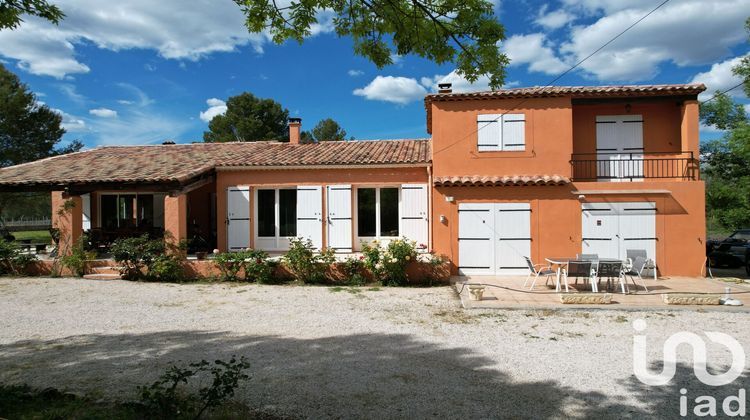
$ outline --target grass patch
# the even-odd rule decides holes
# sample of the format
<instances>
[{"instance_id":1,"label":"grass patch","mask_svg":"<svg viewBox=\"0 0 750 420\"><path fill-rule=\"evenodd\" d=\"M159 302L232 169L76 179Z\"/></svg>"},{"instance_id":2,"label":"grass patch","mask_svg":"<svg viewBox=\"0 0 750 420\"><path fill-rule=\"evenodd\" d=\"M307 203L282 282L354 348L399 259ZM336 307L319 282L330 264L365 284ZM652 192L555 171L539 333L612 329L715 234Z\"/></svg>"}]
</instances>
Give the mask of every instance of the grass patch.
<instances>
[{"instance_id":1,"label":"grass patch","mask_svg":"<svg viewBox=\"0 0 750 420\"><path fill-rule=\"evenodd\" d=\"M463 310L446 310L444 311L439 311L434 313L434 315L445 322L453 324L468 324L477 321L469 315Z\"/></svg>"},{"instance_id":2,"label":"grass patch","mask_svg":"<svg viewBox=\"0 0 750 420\"><path fill-rule=\"evenodd\" d=\"M622 315L618 315L614 320L614 322L621 323L627 323L628 321L627 317L626 317Z\"/></svg>"},{"instance_id":3,"label":"grass patch","mask_svg":"<svg viewBox=\"0 0 750 420\"><path fill-rule=\"evenodd\" d=\"M49 231L45 230L35 230L33 231L23 231L11 232L16 239L16 241L26 240L30 240L32 242L47 243L51 243L52 240Z\"/></svg>"},{"instance_id":4,"label":"grass patch","mask_svg":"<svg viewBox=\"0 0 750 420\"><path fill-rule=\"evenodd\" d=\"M361 289L357 287L349 287L335 286L329 288L329 291L333 293L341 292L343 291L347 292L351 294L358 294L362 293L362 289Z\"/></svg>"}]
</instances>

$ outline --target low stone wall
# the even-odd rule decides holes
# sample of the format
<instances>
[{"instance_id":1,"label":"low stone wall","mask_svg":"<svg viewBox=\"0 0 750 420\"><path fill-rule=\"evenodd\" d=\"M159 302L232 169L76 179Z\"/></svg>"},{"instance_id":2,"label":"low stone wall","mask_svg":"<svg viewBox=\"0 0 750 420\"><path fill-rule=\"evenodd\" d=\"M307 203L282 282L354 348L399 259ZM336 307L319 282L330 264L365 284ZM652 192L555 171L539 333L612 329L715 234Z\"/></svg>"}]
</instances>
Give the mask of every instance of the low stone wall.
<instances>
[{"instance_id":1,"label":"low stone wall","mask_svg":"<svg viewBox=\"0 0 750 420\"><path fill-rule=\"evenodd\" d=\"M417 285L429 283L434 284L448 284L450 277L450 265L446 263L436 267L427 263L413 262L407 266L407 273L409 284ZM184 271L185 277L190 279L207 278L219 278L221 273L217 265L211 259L201 260L184 260ZM53 272L53 260L38 260L28 266L24 273L31 276L49 276ZM331 266L327 276L333 284L344 284L349 281L340 263ZM113 267L118 266L114 260L94 260L87 263L86 273L96 273L96 268ZM279 264L274 276L279 279L291 279L292 275L283 264ZM73 272L59 265L60 275L65 276L72 276Z\"/></svg>"},{"instance_id":2,"label":"low stone wall","mask_svg":"<svg viewBox=\"0 0 750 420\"><path fill-rule=\"evenodd\" d=\"M426 263L418 262L412 262L407 267L407 273L409 284L417 285L429 283L436 284L448 284L450 279L450 265L446 263L436 267ZM196 278L203 278L220 277L221 273L216 264L211 259L205 260L187 260L185 264L185 273L187 277ZM343 271L342 264L336 263L331 266L327 272L327 276L333 284L344 284L348 282L347 276ZM293 276L283 264L278 264L274 277L280 279L291 279ZM375 280L365 273L364 276L370 280Z\"/></svg>"}]
</instances>

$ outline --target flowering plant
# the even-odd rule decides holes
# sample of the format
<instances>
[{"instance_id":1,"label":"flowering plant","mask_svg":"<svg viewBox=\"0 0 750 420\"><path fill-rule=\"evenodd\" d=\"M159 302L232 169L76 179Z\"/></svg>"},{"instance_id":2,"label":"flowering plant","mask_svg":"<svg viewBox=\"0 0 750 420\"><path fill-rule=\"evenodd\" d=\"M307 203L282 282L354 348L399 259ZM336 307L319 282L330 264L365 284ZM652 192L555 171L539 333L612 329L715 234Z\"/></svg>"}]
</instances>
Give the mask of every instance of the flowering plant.
<instances>
[{"instance_id":1,"label":"flowering plant","mask_svg":"<svg viewBox=\"0 0 750 420\"><path fill-rule=\"evenodd\" d=\"M371 243L363 243L361 248L365 259L365 264L367 268L371 270L375 277L381 280L385 285L394 286L406 285L408 279L406 273L406 269L409 263L416 260L418 255L415 241L411 241L405 238L391 240L385 247L379 242L374 241Z\"/></svg>"}]
</instances>

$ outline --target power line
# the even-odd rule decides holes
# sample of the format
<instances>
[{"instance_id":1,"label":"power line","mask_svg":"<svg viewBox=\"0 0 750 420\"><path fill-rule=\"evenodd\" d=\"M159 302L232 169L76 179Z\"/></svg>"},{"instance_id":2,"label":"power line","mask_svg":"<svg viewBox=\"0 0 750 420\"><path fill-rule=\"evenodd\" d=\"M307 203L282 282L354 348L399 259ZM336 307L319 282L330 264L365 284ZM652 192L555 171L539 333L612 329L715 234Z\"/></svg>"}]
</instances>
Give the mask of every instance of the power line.
<instances>
[{"instance_id":1,"label":"power line","mask_svg":"<svg viewBox=\"0 0 750 420\"><path fill-rule=\"evenodd\" d=\"M545 85L536 89L542 90L549 87L557 81L576 68L609 45L631 29L655 12L671 0L664 0L664 1L651 10L622 31L602 45L594 51L557 76ZM480 129L482 129L488 126L488 124L486 124L464 137L433 153L436 154L446 150L462 141L468 137L478 133ZM506 111L493 120L487 122L498 122L503 116L517 108L530 99L527 97L522 100L517 104Z\"/></svg>"},{"instance_id":2,"label":"power line","mask_svg":"<svg viewBox=\"0 0 750 420\"><path fill-rule=\"evenodd\" d=\"M738 84L724 91L720 91L715 93L712 97L704 101L700 102L700 106L701 105L705 104L713 100L723 94L725 94L741 86L746 82L743 80Z\"/></svg>"}]
</instances>

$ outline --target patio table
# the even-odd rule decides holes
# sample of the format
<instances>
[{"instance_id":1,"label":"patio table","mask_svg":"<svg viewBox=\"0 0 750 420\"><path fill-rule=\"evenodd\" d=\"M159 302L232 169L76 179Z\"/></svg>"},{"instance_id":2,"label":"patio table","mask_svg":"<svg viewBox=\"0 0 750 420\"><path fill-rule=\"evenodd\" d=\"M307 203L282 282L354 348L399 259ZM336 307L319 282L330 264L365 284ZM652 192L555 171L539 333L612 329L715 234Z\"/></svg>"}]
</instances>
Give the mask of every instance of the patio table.
<instances>
[{"instance_id":1,"label":"patio table","mask_svg":"<svg viewBox=\"0 0 750 420\"><path fill-rule=\"evenodd\" d=\"M581 261L581 258L571 257L551 257L544 259L552 265L556 267L556 291L561 292L561 273L562 267L566 265L571 261ZM600 258L594 261L601 262L622 262L622 260L613 258ZM569 290L567 282L566 283L566 292L570 291ZM590 281L594 282L595 278Z\"/></svg>"}]
</instances>

